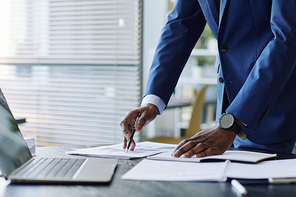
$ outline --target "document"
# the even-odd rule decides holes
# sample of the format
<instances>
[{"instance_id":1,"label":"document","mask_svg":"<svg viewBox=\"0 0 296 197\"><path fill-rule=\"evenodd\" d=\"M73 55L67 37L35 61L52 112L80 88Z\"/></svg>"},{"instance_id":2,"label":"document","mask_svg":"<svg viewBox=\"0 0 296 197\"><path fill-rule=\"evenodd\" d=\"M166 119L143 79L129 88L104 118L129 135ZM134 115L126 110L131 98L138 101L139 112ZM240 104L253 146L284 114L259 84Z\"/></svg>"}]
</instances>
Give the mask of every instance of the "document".
<instances>
[{"instance_id":1,"label":"document","mask_svg":"<svg viewBox=\"0 0 296 197\"><path fill-rule=\"evenodd\" d=\"M122 148L123 144L118 144L107 146L103 146L91 148L77 149L76 149L72 151L68 151L67 154L76 155L92 156L110 158L125 159L140 158L164 152L172 152L176 146L176 145L167 144L152 142L138 142L136 146L134 150L135 151L130 151L126 152L126 151L127 150Z\"/></svg>"},{"instance_id":2,"label":"document","mask_svg":"<svg viewBox=\"0 0 296 197\"><path fill-rule=\"evenodd\" d=\"M167 161L154 160L144 159L128 172L122 176L122 179L131 180L168 181L224 181L228 178L247 179L260 179L283 178L296 178L296 173L295 167L296 165L296 159L264 161L256 164L231 162L228 160L224 162L207 162L203 163Z\"/></svg>"},{"instance_id":3,"label":"document","mask_svg":"<svg viewBox=\"0 0 296 197\"><path fill-rule=\"evenodd\" d=\"M253 179L260 179L281 178L296 178L296 172L295 168L296 164L296 159L283 159L285 160L280 160L264 161L257 164L253 164L239 163L231 162L228 169L225 174L226 177L232 178Z\"/></svg>"},{"instance_id":4,"label":"document","mask_svg":"<svg viewBox=\"0 0 296 197\"><path fill-rule=\"evenodd\" d=\"M203 163L173 162L175 161L160 161L144 159L128 172L122 176L122 179L129 180L136 180L159 181L226 181L226 176L225 178L224 173L227 168L229 162Z\"/></svg>"},{"instance_id":5,"label":"document","mask_svg":"<svg viewBox=\"0 0 296 197\"><path fill-rule=\"evenodd\" d=\"M255 152L247 151L233 150L229 150L224 153L225 154L220 155L208 156L201 158L197 158L194 156L190 158L186 158L182 157L178 158L171 156L171 152L166 152L151 156L148 157L148 159L159 160L174 161L195 162L207 161L220 160L228 160L235 161L252 163L256 163L266 159L273 158L277 156L276 154L271 154Z\"/></svg>"}]
</instances>

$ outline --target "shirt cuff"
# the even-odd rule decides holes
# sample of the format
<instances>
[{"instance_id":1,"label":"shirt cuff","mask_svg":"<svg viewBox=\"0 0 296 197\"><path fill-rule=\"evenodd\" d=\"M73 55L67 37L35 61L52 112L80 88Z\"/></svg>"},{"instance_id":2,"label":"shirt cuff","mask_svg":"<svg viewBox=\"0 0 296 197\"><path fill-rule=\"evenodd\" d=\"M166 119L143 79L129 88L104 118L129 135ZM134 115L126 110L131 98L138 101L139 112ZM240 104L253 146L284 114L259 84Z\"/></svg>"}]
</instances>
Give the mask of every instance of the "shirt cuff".
<instances>
[{"instance_id":1,"label":"shirt cuff","mask_svg":"<svg viewBox=\"0 0 296 197\"><path fill-rule=\"evenodd\" d=\"M166 106L163 100L159 97L155 95L151 94L148 94L150 95L146 95L142 100L142 102L141 106L142 106L146 104L154 104L158 109L158 115L161 115L164 110Z\"/></svg>"}]
</instances>

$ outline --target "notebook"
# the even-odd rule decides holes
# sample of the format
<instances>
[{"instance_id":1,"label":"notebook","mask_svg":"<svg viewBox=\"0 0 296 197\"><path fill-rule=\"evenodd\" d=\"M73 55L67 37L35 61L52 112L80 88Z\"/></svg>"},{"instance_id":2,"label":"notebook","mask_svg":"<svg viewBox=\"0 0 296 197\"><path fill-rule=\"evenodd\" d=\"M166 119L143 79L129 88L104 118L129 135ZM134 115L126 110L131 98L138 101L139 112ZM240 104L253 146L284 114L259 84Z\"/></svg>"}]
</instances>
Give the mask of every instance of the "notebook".
<instances>
[{"instance_id":1,"label":"notebook","mask_svg":"<svg viewBox=\"0 0 296 197\"><path fill-rule=\"evenodd\" d=\"M0 168L4 177L14 183L60 183L107 183L111 181L117 165L117 159L89 158L44 158L32 157L32 156L26 144L4 96L0 88Z\"/></svg>"},{"instance_id":2,"label":"notebook","mask_svg":"<svg viewBox=\"0 0 296 197\"><path fill-rule=\"evenodd\" d=\"M272 154L257 152L248 151L240 150L227 150L224 154L220 155L206 156L207 157L198 158L194 156L190 158L186 158L182 157L177 158L172 156L172 152L166 152L155 155L149 156L148 159L155 160L175 161L184 162L196 162L217 161L222 161L229 160L238 162L253 163L257 163L262 161L265 160L277 157L277 154Z\"/></svg>"}]
</instances>

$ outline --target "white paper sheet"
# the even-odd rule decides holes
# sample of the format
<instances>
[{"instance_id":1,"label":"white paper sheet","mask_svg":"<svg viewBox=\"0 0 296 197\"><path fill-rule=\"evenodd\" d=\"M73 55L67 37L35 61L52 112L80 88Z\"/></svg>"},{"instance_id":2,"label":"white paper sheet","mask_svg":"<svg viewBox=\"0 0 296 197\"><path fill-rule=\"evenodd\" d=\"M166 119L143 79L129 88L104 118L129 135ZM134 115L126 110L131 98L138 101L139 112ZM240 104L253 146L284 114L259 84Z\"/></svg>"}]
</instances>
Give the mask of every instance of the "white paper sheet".
<instances>
[{"instance_id":1,"label":"white paper sheet","mask_svg":"<svg viewBox=\"0 0 296 197\"><path fill-rule=\"evenodd\" d=\"M224 173L227 166L228 162L203 163L174 162L170 161L162 161L150 160L144 159L128 172L122 176L122 179L131 180L136 180L159 181L217 181L225 181Z\"/></svg>"},{"instance_id":2,"label":"white paper sheet","mask_svg":"<svg viewBox=\"0 0 296 197\"><path fill-rule=\"evenodd\" d=\"M8 184L10 184L10 181L5 179L4 177L0 177L0 197L6 196L5 195L5 191Z\"/></svg>"},{"instance_id":3,"label":"white paper sheet","mask_svg":"<svg viewBox=\"0 0 296 197\"><path fill-rule=\"evenodd\" d=\"M275 160L271 161L264 161L258 164L254 164L231 162L228 160L225 162L212 162L198 163L186 162L164 161L144 159L132 169L122 176L122 179L133 180L140 180L163 181L222 181L226 179L226 177L230 178L249 179L259 179L282 178L296 178L296 159Z\"/></svg>"},{"instance_id":4,"label":"white paper sheet","mask_svg":"<svg viewBox=\"0 0 296 197\"><path fill-rule=\"evenodd\" d=\"M122 144L117 144L109 146L102 146L93 148L77 149L73 151L68 151L67 154L79 155L94 156L100 157L115 158L122 159L139 158L148 156L163 152L171 151L172 152L176 146L176 145L167 144L151 142L141 142L136 144L136 146L134 151L130 151L126 152L126 151L127 150L122 148Z\"/></svg>"},{"instance_id":5,"label":"white paper sheet","mask_svg":"<svg viewBox=\"0 0 296 197\"><path fill-rule=\"evenodd\" d=\"M296 178L296 159L286 159L284 160L283 160L264 161L257 164L252 164L236 163L232 162L229 166L228 170L225 172L225 176L232 178L256 179L280 178Z\"/></svg>"}]
</instances>

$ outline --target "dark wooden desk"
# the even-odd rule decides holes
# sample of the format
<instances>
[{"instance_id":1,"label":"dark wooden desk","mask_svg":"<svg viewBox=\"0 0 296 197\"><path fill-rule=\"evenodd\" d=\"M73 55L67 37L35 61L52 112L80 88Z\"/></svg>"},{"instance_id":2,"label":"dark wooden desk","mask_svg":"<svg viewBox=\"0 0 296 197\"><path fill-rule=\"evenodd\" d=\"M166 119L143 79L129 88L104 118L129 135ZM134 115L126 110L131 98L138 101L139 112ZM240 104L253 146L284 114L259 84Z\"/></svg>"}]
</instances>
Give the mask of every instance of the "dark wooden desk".
<instances>
[{"instance_id":1,"label":"dark wooden desk","mask_svg":"<svg viewBox=\"0 0 296 197\"><path fill-rule=\"evenodd\" d=\"M120 160L113 179L110 185L8 185L3 196L8 197L78 197L96 197L100 196L109 197L147 197L194 197L237 197L236 193L232 188L229 182L225 182L221 183L217 182L168 182L146 181L133 181L121 180L121 176L140 161L138 158L137 160ZM296 197L296 184L277 185L263 184L261 185L245 185L249 193L249 197ZM74 157L64 153L74 147L79 148L76 146L63 146L61 147L37 147L37 156L58 157Z\"/></svg>"}]
</instances>

